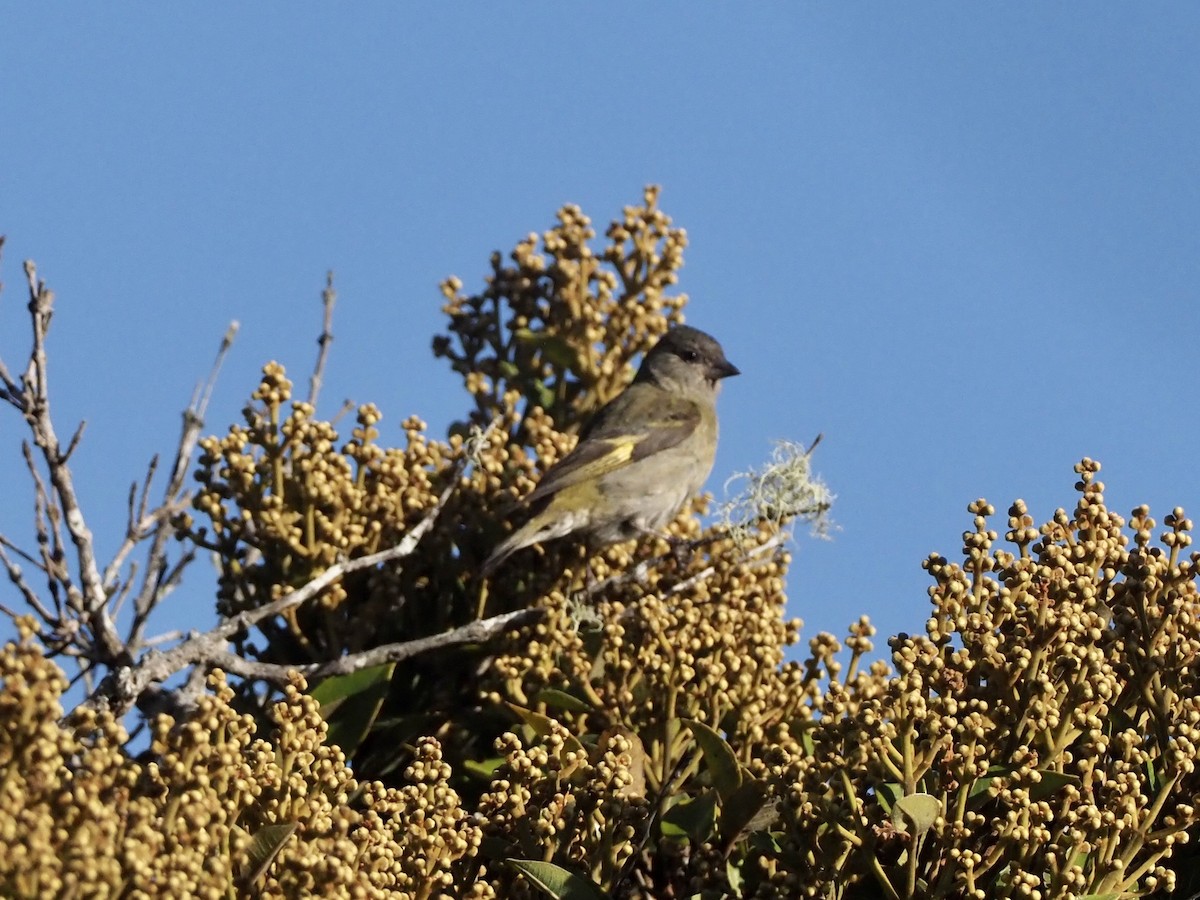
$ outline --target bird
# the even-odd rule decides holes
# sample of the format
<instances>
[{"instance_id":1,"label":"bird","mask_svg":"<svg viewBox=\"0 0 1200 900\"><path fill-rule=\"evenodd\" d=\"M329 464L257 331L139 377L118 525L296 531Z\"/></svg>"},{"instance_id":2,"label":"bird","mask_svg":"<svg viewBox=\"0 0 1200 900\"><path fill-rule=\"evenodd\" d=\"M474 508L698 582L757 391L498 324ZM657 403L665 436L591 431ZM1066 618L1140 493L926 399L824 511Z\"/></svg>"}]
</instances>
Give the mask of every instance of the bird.
<instances>
[{"instance_id":1,"label":"bird","mask_svg":"<svg viewBox=\"0 0 1200 900\"><path fill-rule=\"evenodd\" d=\"M548 470L524 502L532 517L494 548L481 567L484 577L490 576L506 559L521 548L575 534L584 537L591 551L660 531L704 484L713 466L718 436L716 401L723 379L740 374L740 370L728 361L718 341L700 329L678 324L667 331L645 355L633 381L586 424L574 449Z\"/></svg>"}]
</instances>

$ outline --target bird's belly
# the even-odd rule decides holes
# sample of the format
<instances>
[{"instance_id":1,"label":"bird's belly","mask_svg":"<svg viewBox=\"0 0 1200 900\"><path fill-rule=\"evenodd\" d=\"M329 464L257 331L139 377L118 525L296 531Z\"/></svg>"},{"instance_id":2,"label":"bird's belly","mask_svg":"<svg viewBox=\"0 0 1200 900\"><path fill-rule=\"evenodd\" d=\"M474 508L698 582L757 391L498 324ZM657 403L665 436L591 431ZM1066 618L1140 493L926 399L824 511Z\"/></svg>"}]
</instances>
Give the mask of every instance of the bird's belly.
<instances>
[{"instance_id":1,"label":"bird's belly","mask_svg":"<svg viewBox=\"0 0 1200 900\"><path fill-rule=\"evenodd\" d=\"M639 485L639 489L631 490L627 484L617 483L602 486L606 501L607 512L604 523L594 523L607 533L606 537L608 542L632 539L648 531L659 531L674 518L678 511L693 493L691 485L667 478L648 485Z\"/></svg>"}]
</instances>

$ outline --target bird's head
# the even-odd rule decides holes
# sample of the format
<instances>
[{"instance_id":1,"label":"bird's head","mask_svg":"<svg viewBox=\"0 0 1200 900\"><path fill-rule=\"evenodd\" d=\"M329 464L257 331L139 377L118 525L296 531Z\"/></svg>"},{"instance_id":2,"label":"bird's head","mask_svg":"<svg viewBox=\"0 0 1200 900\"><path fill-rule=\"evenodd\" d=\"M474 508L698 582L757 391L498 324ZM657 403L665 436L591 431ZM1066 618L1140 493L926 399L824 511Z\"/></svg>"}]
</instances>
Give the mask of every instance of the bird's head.
<instances>
[{"instance_id":1,"label":"bird's head","mask_svg":"<svg viewBox=\"0 0 1200 900\"><path fill-rule=\"evenodd\" d=\"M676 326L666 333L647 354L637 375L637 380L649 380L665 388L694 391L703 388L715 391L720 379L740 374L740 370L727 360L719 343L707 333L688 326Z\"/></svg>"}]
</instances>

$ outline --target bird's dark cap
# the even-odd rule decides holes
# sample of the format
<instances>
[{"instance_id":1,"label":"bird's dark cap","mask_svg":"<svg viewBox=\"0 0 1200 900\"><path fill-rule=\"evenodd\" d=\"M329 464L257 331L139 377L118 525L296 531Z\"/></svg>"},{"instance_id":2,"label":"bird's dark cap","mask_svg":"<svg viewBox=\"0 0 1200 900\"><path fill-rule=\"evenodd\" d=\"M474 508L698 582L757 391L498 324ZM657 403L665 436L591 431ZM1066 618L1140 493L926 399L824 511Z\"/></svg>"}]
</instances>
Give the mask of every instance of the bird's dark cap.
<instances>
[{"instance_id":1,"label":"bird's dark cap","mask_svg":"<svg viewBox=\"0 0 1200 900\"><path fill-rule=\"evenodd\" d=\"M698 329L684 325L679 325L670 329L660 340L651 352L658 353L665 352L672 353L690 362L697 362L706 366L706 376L714 381L741 374L740 369L727 360L719 342L709 334Z\"/></svg>"}]
</instances>

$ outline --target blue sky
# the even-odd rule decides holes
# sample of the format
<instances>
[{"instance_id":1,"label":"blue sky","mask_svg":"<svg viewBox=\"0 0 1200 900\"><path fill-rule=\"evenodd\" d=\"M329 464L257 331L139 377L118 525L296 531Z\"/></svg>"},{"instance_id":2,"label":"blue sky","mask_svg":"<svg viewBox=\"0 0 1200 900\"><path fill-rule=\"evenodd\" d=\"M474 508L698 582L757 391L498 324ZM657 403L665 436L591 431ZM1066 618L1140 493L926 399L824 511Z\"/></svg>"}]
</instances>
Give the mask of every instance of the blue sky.
<instances>
[{"instance_id":1,"label":"blue sky","mask_svg":"<svg viewBox=\"0 0 1200 900\"><path fill-rule=\"evenodd\" d=\"M105 555L117 547L126 491L153 452L170 453L182 410L231 319L243 325L210 408L210 431L234 421L264 362L278 358L299 382L314 363L324 272L333 268L340 299L322 412L332 415L344 397L381 406L383 441L401 442L400 421L416 412L438 433L466 407L457 379L428 349L442 322L438 281L452 273L477 288L490 252L550 226L559 204L578 202L601 228L650 183L663 184L662 205L691 237L680 288L689 294L688 321L717 335L743 373L722 395L722 443L710 486L718 494L730 473L763 463L775 439L806 441L823 431L816 467L837 494L835 540L798 539L789 585L790 611L806 619L806 638L869 614L884 633L921 631L927 612L925 555L957 554L970 500L984 495L1002 511L1020 496L1040 521L1074 500L1072 465L1084 454L1102 460L1112 507L1198 508L1196 401L1200 271L1200 7L1181 4L636 4L256 5L252 6L8 4L0 40L0 232L8 236L0 278L0 356L18 369L28 346L21 261L32 257L58 296L51 351L60 432L86 417L89 427L75 464L85 509ZM0 409L0 531L31 544L18 417ZM208 577L197 570L159 620L162 627L205 628L213 619Z\"/></svg>"}]
</instances>

